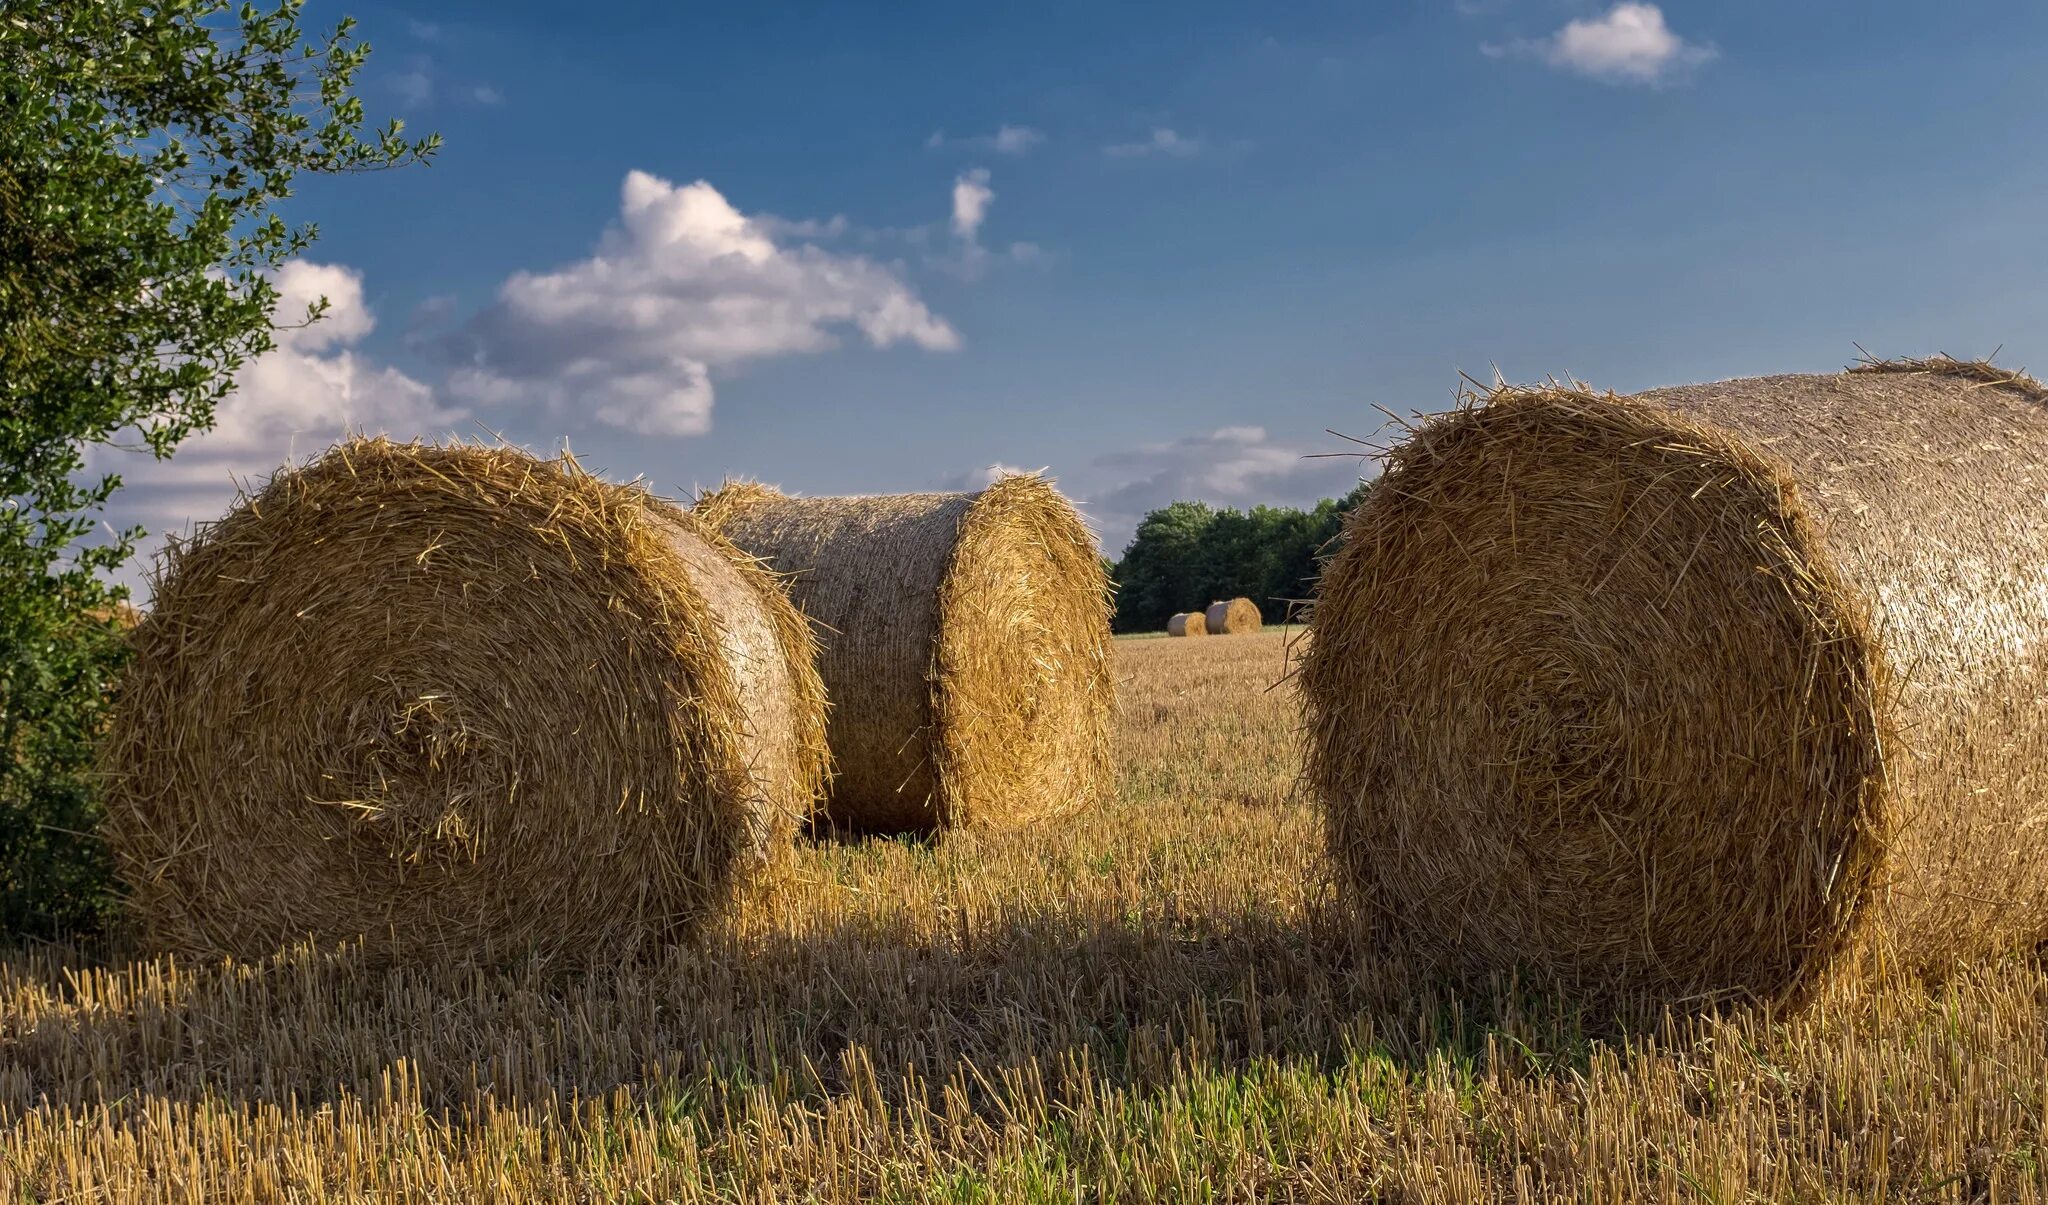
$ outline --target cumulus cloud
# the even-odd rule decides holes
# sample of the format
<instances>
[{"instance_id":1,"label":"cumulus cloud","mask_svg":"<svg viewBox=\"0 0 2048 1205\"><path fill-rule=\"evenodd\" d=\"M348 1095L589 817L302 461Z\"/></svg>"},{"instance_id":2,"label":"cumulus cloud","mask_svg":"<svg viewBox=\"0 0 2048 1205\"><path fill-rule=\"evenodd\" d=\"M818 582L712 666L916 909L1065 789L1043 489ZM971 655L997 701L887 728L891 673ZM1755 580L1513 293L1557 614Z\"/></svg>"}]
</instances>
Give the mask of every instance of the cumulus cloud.
<instances>
[{"instance_id":1,"label":"cumulus cloud","mask_svg":"<svg viewBox=\"0 0 2048 1205\"><path fill-rule=\"evenodd\" d=\"M1182 135L1170 128L1160 127L1152 130L1150 137L1141 141L1108 145L1103 148L1104 154L1114 158L1162 157L1185 158L1199 154L1204 148L1203 140Z\"/></svg>"},{"instance_id":2,"label":"cumulus cloud","mask_svg":"<svg viewBox=\"0 0 2048 1205\"><path fill-rule=\"evenodd\" d=\"M959 148L1015 156L1024 155L1047 139L1043 132L1032 127L1003 124L994 133L955 138L949 137L943 130L935 131L927 138L925 145L929 149Z\"/></svg>"},{"instance_id":3,"label":"cumulus cloud","mask_svg":"<svg viewBox=\"0 0 2048 1205\"><path fill-rule=\"evenodd\" d=\"M125 480L109 508L108 521L118 527L140 524L157 536L223 515L242 484L252 484L288 461L302 460L354 431L412 437L445 429L463 415L439 403L432 388L398 370L364 357L354 347L375 328L375 319L364 299L361 274L349 267L299 260L282 265L273 280L278 292L276 348L243 366L234 391L219 404L213 429L184 441L170 460L158 462L145 453L95 448L88 467L93 473L116 472ZM330 304L323 319L309 325L298 324L310 305L324 296Z\"/></svg>"},{"instance_id":4,"label":"cumulus cloud","mask_svg":"<svg viewBox=\"0 0 2048 1205\"><path fill-rule=\"evenodd\" d=\"M897 270L860 256L777 241L782 227L748 218L706 181L681 186L636 170L622 185L620 219L588 258L551 271L515 273L450 342L461 364L447 382L451 397L476 404L539 406L562 418L589 417L606 425L647 435L687 436L709 430L714 398L713 375L752 360L829 350L849 328L877 348L905 343L931 351L953 350L961 340L946 320L933 314Z\"/></svg>"},{"instance_id":5,"label":"cumulus cloud","mask_svg":"<svg viewBox=\"0 0 2048 1205\"><path fill-rule=\"evenodd\" d=\"M1220 506L1281 505L1307 507L1322 498L1339 496L1353 488L1371 463L1349 456L1315 456L1311 453L1346 451L1334 438L1327 446L1298 445L1276 440L1261 426L1229 426L1203 434L1111 452L1093 459L1079 480L1091 517L1102 531L1104 550L1114 556L1125 546L1145 514L1176 500L1201 500Z\"/></svg>"},{"instance_id":6,"label":"cumulus cloud","mask_svg":"<svg viewBox=\"0 0 2048 1205\"><path fill-rule=\"evenodd\" d=\"M1671 30L1657 4L1624 1L1597 18L1573 20L1549 37L1481 47L1489 57L1527 57L1585 77L1611 83L1658 84L1670 81L1718 56L1715 46L1687 41Z\"/></svg>"}]
</instances>

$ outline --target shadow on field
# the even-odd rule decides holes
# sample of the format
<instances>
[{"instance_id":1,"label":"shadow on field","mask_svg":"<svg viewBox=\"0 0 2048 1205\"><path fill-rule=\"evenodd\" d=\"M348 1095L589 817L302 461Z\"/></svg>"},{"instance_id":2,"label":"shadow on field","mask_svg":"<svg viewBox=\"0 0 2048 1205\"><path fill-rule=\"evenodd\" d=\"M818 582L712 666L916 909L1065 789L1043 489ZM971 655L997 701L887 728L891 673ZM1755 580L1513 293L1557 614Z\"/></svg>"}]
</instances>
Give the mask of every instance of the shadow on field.
<instances>
[{"instance_id":1,"label":"shadow on field","mask_svg":"<svg viewBox=\"0 0 2048 1205\"><path fill-rule=\"evenodd\" d=\"M1043 1105L1108 1088L1144 1089L1272 1062L1312 1072L1366 1059L1395 1070L1508 1055L1537 1069L1582 1063L1588 1044L1576 1022L1560 1011L1499 998L1478 1011L1442 991L1412 991L1397 968L1372 961L1342 926L1322 917L1291 925L1261 914L1182 916L1169 901L1162 911L1119 916L1050 911L883 919L748 936L725 930L649 964L562 978L528 968L370 970L354 952L298 948L260 965L197 966L160 959L96 961L90 951L57 948L8 954L0 965L0 1114L41 1104L88 1105L147 1097L317 1106L347 1097L377 1101L398 1081L427 1108L462 1116L484 1101L549 1108L624 1090L653 1107L725 1111L764 1090L779 1104L822 1101L850 1090L999 1116L1024 1092Z\"/></svg>"}]
</instances>

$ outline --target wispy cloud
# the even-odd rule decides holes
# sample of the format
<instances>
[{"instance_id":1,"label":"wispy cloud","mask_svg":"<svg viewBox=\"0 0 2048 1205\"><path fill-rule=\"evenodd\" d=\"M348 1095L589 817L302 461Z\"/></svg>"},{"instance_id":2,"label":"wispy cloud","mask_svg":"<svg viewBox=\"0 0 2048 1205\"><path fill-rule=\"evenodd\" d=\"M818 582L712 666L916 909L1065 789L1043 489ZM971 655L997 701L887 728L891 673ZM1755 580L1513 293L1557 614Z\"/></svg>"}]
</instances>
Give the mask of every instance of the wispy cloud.
<instances>
[{"instance_id":1,"label":"wispy cloud","mask_svg":"<svg viewBox=\"0 0 2048 1205\"><path fill-rule=\"evenodd\" d=\"M1006 260L1017 264L1041 261L1046 255L1038 245L1028 242L1015 242L992 249L983 243L981 233L996 198L989 169L976 167L956 175L952 190L950 227L954 241L949 249L928 255L925 260L928 265L965 280L979 279L987 270L993 261Z\"/></svg>"},{"instance_id":2,"label":"wispy cloud","mask_svg":"<svg viewBox=\"0 0 2048 1205\"><path fill-rule=\"evenodd\" d=\"M461 105L494 107L503 103L506 97L496 85L471 78L464 80L462 72L450 72L431 54L416 53L401 56L402 70L384 78L383 85L389 89L400 104L410 109L421 109L446 100Z\"/></svg>"},{"instance_id":3,"label":"wispy cloud","mask_svg":"<svg viewBox=\"0 0 2048 1205\"><path fill-rule=\"evenodd\" d=\"M1003 124L993 133L961 137L949 137L943 130L935 131L928 137L925 144L928 149L958 148L1014 156L1023 155L1046 141L1046 136L1042 131L1026 126Z\"/></svg>"},{"instance_id":4,"label":"wispy cloud","mask_svg":"<svg viewBox=\"0 0 2048 1205\"><path fill-rule=\"evenodd\" d=\"M1555 68L1602 82L1657 86L1682 78L1690 71L1718 57L1718 50L1710 44L1687 41L1670 28L1662 10L1652 3L1618 2L1601 17L1574 20L1545 38L1482 45L1481 52L1493 58L1517 57L1534 59Z\"/></svg>"},{"instance_id":5,"label":"wispy cloud","mask_svg":"<svg viewBox=\"0 0 2048 1205\"><path fill-rule=\"evenodd\" d=\"M778 240L792 239L803 240L830 240L845 236L854 227L845 215L835 215L828 219L787 219L769 214L761 214L749 219L771 238Z\"/></svg>"},{"instance_id":6,"label":"wispy cloud","mask_svg":"<svg viewBox=\"0 0 2048 1205\"><path fill-rule=\"evenodd\" d=\"M1044 473L1048 470L1044 467L1034 470L1024 468L997 461L975 469L955 472L943 476L931 483L934 488L949 491L970 491L979 490L1010 476L1035 473Z\"/></svg>"},{"instance_id":7,"label":"wispy cloud","mask_svg":"<svg viewBox=\"0 0 2048 1205\"><path fill-rule=\"evenodd\" d=\"M1283 505L1306 507L1322 498L1340 496L1356 485L1365 462L1347 456L1327 457L1309 454L1341 450L1333 447L1298 445L1276 439L1262 426L1230 426L1165 442L1153 443L1101 454L1071 479L1102 532L1104 551L1114 556L1122 550L1146 513L1177 500L1199 500L1222 506Z\"/></svg>"},{"instance_id":8,"label":"wispy cloud","mask_svg":"<svg viewBox=\"0 0 2048 1205\"><path fill-rule=\"evenodd\" d=\"M1202 139L1182 135L1172 128L1158 127L1152 130L1149 138L1141 141L1106 145L1103 149L1104 154L1114 158L1162 157L1187 158L1200 154L1206 146Z\"/></svg>"},{"instance_id":9,"label":"wispy cloud","mask_svg":"<svg viewBox=\"0 0 2048 1205\"><path fill-rule=\"evenodd\" d=\"M432 103L435 93L435 83L430 71L430 65L423 61L390 78L390 85L400 103L413 108L423 107Z\"/></svg>"}]
</instances>

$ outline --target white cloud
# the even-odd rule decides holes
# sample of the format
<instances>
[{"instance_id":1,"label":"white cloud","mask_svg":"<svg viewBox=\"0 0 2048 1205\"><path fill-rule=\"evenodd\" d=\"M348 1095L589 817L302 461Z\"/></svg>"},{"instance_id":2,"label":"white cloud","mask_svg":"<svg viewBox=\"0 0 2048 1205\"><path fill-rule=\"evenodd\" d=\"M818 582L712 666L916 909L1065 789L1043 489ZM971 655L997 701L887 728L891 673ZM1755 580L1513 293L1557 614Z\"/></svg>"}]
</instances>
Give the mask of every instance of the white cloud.
<instances>
[{"instance_id":1,"label":"white cloud","mask_svg":"<svg viewBox=\"0 0 2048 1205\"><path fill-rule=\"evenodd\" d=\"M844 236L853 229L848 219L842 214L824 220L812 219L790 220L767 214L760 214L751 219L769 237L778 241L786 239L813 240L836 239Z\"/></svg>"},{"instance_id":2,"label":"white cloud","mask_svg":"<svg viewBox=\"0 0 2048 1205\"><path fill-rule=\"evenodd\" d=\"M1045 140L1044 133L1029 127L1002 125L992 137L992 149L1001 154L1022 155Z\"/></svg>"},{"instance_id":3,"label":"white cloud","mask_svg":"<svg viewBox=\"0 0 2048 1205\"><path fill-rule=\"evenodd\" d=\"M1624 1L1599 18L1573 20L1547 38L1481 46L1482 52L1491 57L1517 56L1534 58L1556 68L1601 81L1615 83L1656 84L1666 82L1719 56L1712 45L1688 42L1669 28L1662 10L1655 4Z\"/></svg>"},{"instance_id":4,"label":"white cloud","mask_svg":"<svg viewBox=\"0 0 2048 1205\"><path fill-rule=\"evenodd\" d=\"M1034 471L998 461L976 469L949 474L936 481L936 488L949 491L975 491L992 485L1002 478L1013 475L1048 472L1044 467Z\"/></svg>"},{"instance_id":5,"label":"white cloud","mask_svg":"<svg viewBox=\"0 0 2048 1205\"><path fill-rule=\"evenodd\" d=\"M714 401L713 374L761 358L828 351L848 327L879 348L904 343L934 351L951 350L961 343L956 331L928 308L896 270L860 256L777 242L777 233L790 227L749 219L706 181L680 186L636 170L623 181L620 223L605 234L591 257L552 271L517 273L505 282L493 304L474 317L453 341L463 365L449 380L450 394L467 402L538 405L563 418L589 417L613 427L650 435L690 435L708 430Z\"/></svg>"},{"instance_id":6,"label":"white cloud","mask_svg":"<svg viewBox=\"0 0 2048 1205\"><path fill-rule=\"evenodd\" d=\"M1186 159L1200 153L1204 147L1202 140L1182 135L1170 128L1161 127L1153 129L1149 138L1143 141L1108 145L1103 148L1105 155L1117 158L1127 158L1161 156Z\"/></svg>"},{"instance_id":7,"label":"white cloud","mask_svg":"<svg viewBox=\"0 0 2048 1205\"><path fill-rule=\"evenodd\" d=\"M1204 434L1112 452L1096 458L1079 477L1089 514L1102 531L1104 551L1118 556L1146 513L1177 500L1198 500L1221 506L1247 507L1260 504L1309 507L1321 498L1341 496L1357 484L1361 474L1372 469L1371 463L1348 455L1318 456L1311 453L1346 452L1348 446L1332 437L1328 446L1301 446L1274 440L1263 427L1233 425Z\"/></svg>"},{"instance_id":8,"label":"white cloud","mask_svg":"<svg viewBox=\"0 0 2048 1205\"><path fill-rule=\"evenodd\" d=\"M462 415L439 404L430 386L360 355L353 347L373 330L376 322L364 299L361 274L345 266L297 260L284 264L273 279L278 292L276 348L242 367L233 393L220 402L214 427L181 443L172 459L160 462L141 452L96 448L90 458L89 471L119 473L125 482L110 506L107 520L118 528L140 523L156 536L223 515L242 483L252 484L289 461L305 459L354 431L409 437L443 431ZM309 305L324 296L330 304L324 317L310 325L299 325Z\"/></svg>"},{"instance_id":9,"label":"white cloud","mask_svg":"<svg viewBox=\"0 0 2048 1205\"><path fill-rule=\"evenodd\" d=\"M956 244L949 250L928 255L925 260L928 265L964 280L978 280L993 262L1001 260L1021 264L1042 262L1047 258L1044 250L1035 243L1018 241L992 251L981 242L980 235L996 195L990 183L990 174L986 169L976 168L958 175L953 185L951 226Z\"/></svg>"},{"instance_id":10,"label":"white cloud","mask_svg":"<svg viewBox=\"0 0 2048 1205\"><path fill-rule=\"evenodd\" d=\"M434 94L434 82L425 64L409 69L392 78L391 85L399 101L408 107L422 107L432 102Z\"/></svg>"},{"instance_id":11,"label":"white cloud","mask_svg":"<svg viewBox=\"0 0 2048 1205\"><path fill-rule=\"evenodd\" d=\"M952 228L956 236L970 243L977 241L979 230L994 199L994 193L989 184L990 174L985 168L976 168L956 176L952 192Z\"/></svg>"},{"instance_id":12,"label":"white cloud","mask_svg":"<svg viewBox=\"0 0 2048 1205\"><path fill-rule=\"evenodd\" d=\"M494 107L505 102L504 92L494 84L484 81L467 82L450 78L449 72L429 53L416 53L401 57L403 69L385 79L384 84L401 106L411 109L426 108L448 98L458 103L483 107Z\"/></svg>"},{"instance_id":13,"label":"white cloud","mask_svg":"<svg viewBox=\"0 0 2048 1205\"><path fill-rule=\"evenodd\" d=\"M994 133L956 138L949 138L943 130L935 131L925 141L927 149L941 149L951 147L1016 156L1025 154L1047 140L1042 131L1026 126L1003 124Z\"/></svg>"},{"instance_id":14,"label":"white cloud","mask_svg":"<svg viewBox=\"0 0 2048 1205\"><path fill-rule=\"evenodd\" d=\"M422 41L438 41L442 33L441 27L435 23L414 19L409 19L407 25L412 36Z\"/></svg>"}]
</instances>

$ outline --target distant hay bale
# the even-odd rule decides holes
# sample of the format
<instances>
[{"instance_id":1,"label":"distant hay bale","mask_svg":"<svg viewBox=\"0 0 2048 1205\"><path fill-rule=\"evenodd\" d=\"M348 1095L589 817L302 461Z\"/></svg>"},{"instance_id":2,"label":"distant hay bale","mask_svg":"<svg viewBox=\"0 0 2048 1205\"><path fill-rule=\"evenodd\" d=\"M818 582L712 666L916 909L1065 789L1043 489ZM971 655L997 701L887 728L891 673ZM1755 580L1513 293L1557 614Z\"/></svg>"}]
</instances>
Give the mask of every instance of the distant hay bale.
<instances>
[{"instance_id":1,"label":"distant hay bale","mask_svg":"<svg viewBox=\"0 0 2048 1205\"><path fill-rule=\"evenodd\" d=\"M807 628L775 581L678 508L585 474L571 461L544 462L510 449L353 440L269 485L169 552L149 621L140 627L105 754L107 833L145 930L169 948L259 957L296 938L363 939L373 952L399 959L538 957L577 964L611 960L684 936L793 836L823 780L823 704Z\"/></svg>"},{"instance_id":2,"label":"distant hay bale","mask_svg":"<svg viewBox=\"0 0 2048 1205\"><path fill-rule=\"evenodd\" d=\"M1195 612L1177 613L1170 617L1167 627L1167 634L1172 637L1201 637L1209 634L1204 612Z\"/></svg>"},{"instance_id":3,"label":"distant hay bale","mask_svg":"<svg viewBox=\"0 0 2048 1205\"><path fill-rule=\"evenodd\" d=\"M2048 416L2041 385L1986 366L1939 360L1865 364L1847 374L1744 379L1615 398L1572 387L1501 388L1423 424L1390 458L1381 487L1350 517L1342 549L1323 576L1302 681L1308 712L1310 780L1321 795L1340 876L1389 941L1460 975L1528 971L1577 990L1699 1003L1739 996L1797 1003L1822 984L1882 964L1927 969L2048 938Z\"/></svg>"},{"instance_id":4,"label":"distant hay bale","mask_svg":"<svg viewBox=\"0 0 2048 1205\"><path fill-rule=\"evenodd\" d=\"M795 498L752 483L731 484L700 499L695 512L777 572L788 575L796 602L819 627L820 671L832 703L828 738L836 766L826 814L835 825L866 831L913 831L1022 822L1092 803L1106 783L1112 686L1108 665L1108 587L1095 546L1075 510L1043 478L1014 474L977 493Z\"/></svg>"},{"instance_id":5,"label":"distant hay bale","mask_svg":"<svg viewBox=\"0 0 2048 1205\"><path fill-rule=\"evenodd\" d=\"M1206 612L1207 629L1211 634L1232 635L1255 633L1262 628L1262 615L1250 598L1238 597L1225 601L1211 603Z\"/></svg>"},{"instance_id":6,"label":"distant hay bale","mask_svg":"<svg viewBox=\"0 0 2048 1205\"><path fill-rule=\"evenodd\" d=\"M126 600L117 600L109 604L88 609L87 616L95 622L112 626L124 635L133 632L146 618L144 612Z\"/></svg>"}]
</instances>

